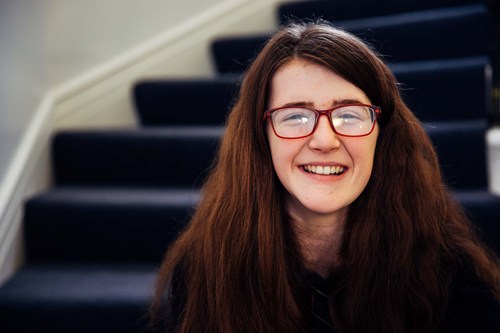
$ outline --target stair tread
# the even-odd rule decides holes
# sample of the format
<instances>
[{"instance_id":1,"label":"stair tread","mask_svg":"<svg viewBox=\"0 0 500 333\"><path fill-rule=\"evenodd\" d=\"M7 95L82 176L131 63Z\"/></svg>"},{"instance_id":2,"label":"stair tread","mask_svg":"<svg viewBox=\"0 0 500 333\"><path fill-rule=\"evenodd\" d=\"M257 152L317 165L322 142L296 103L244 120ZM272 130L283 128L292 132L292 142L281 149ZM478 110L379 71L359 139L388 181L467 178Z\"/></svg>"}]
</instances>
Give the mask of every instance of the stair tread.
<instances>
[{"instance_id":1,"label":"stair tread","mask_svg":"<svg viewBox=\"0 0 500 333\"><path fill-rule=\"evenodd\" d=\"M199 189L175 188L148 188L126 187L119 188L113 187L88 187L76 186L74 187L55 187L31 199L43 203L82 203L101 206L106 205L118 206L127 205L139 205L168 207L169 206L190 206L194 205L198 202L200 193Z\"/></svg>"},{"instance_id":2,"label":"stair tread","mask_svg":"<svg viewBox=\"0 0 500 333\"><path fill-rule=\"evenodd\" d=\"M423 122L424 129L430 134L439 133L447 133L455 131L475 130L480 131L485 131L489 126L488 120L484 118L473 119L448 121L441 121Z\"/></svg>"},{"instance_id":3,"label":"stair tread","mask_svg":"<svg viewBox=\"0 0 500 333\"><path fill-rule=\"evenodd\" d=\"M62 302L75 303L102 302L139 302L146 304L150 301L158 268L156 265L146 264L125 265L121 264L108 265L90 264L85 265L67 264L30 264L21 269L4 285L0 289L0 304L6 304L32 302Z\"/></svg>"},{"instance_id":4,"label":"stair tread","mask_svg":"<svg viewBox=\"0 0 500 333\"><path fill-rule=\"evenodd\" d=\"M486 188L477 188L473 189L462 189L454 190L450 193L462 204L466 206L476 203L484 205L492 205L490 206L496 209L500 212L500 195L492 193ZM497 223L499 228L500 228L500 223Z\"/></svg>"},{"instance_id":5,"label":"stair tread","mask_svg":"<svg viewBox=\"0 0 500 333\"><path fill-rule=\"evenodd\" d=\"M73 265L42 265L30 264L19 270L0 290L0 331L6 332L97 333L105 333L114 332L127 333L148 332L147 312L152 298L157 271L157 267L153 265Z\"/></svg>"},{"instance_id":6,"label":"stair tread","mask_svg":"<svg viewBox=\"0 0 500 333\"><path fill-rule=\"evenodd\" d=\"M353 18L348 20L334 21L337 24L344 27L349 30L353 30L364 29L368 27L375 29L381 27L390 27L395 26L399 27L403 25L412 25L416 23L423 24L433 21L444 21L452 19L461 18L465 16L483 14L488 11L484 4L465 4L467 5L440 8L426 9L423 10L380 15L360 18Z\"/></svg>"},{"instance_id":7,"label":"stair tread","mask_svg":"<svg viewBox=\"0 0 500 333\"><path fill-rule=\"evenodd\" d=\"M278 15L281 23L287 22L289 17L294 17L299 19L311 17L312 15L324 17L326 19L337 19L341 20L364 17L394 14L404 12L419 11L431 9L475 3L481 3L481 0L442 0L412 1L390 0L355 1L349 0L345 1L309 0L310 1L286 2L280 5L278 9Z\"/></svg>"},{"instance_id":8,"label":"stair tread","mask_svg":"<svg viewBox=\"0 0 500 333\"><path fill-rule=\"evenodd\" d=\"M66 136L78 137L81 136L93 136L99 138L115 137L127 139L132 137L147 138L163 138L167 139L172 138L185 138L202 139L215 137L219 137L224 131L224 127L220 124L218 125L203 125L191 126L187 125L183 126L171 126L136 128L123 128L101 129L87 129L63 130L58 132L55 137Z\"/></svg>"}]
</instances>

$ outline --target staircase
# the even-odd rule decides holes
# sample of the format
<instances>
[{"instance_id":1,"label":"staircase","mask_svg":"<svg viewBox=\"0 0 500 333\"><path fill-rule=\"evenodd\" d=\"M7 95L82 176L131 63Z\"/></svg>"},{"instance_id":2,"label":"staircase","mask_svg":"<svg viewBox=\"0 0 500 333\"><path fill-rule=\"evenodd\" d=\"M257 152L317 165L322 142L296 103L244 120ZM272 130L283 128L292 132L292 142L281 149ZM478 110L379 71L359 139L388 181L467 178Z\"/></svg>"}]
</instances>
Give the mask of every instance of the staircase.
<instances>
[{"instance_id":1,"label":"staircase","mask_svg":"<svg viewBox=\"0 0 500 333\"><path fill-rule=\"evenodd\" d=\"M238 36L217 39L213 44L214 61L219 74L214 79L142 81L134 86L133 97L142 126L135 130L64 131L56 134L52 143L54 188L26 201L24 223L27 263L0 290L0 333L46 332L98 333L103 332L147 332L146 312L152 295L156 271L166 249L182 229L198 201L199 189L209 169L223 131L224 120L236 94L241 73L269 36ZM491 25L494 19L491 8L481 1L453 0L349 0L285 2L276 10L281 23L290 18L323 17L371 42L385 57L400 82L405 100L423 122L437 149L446 181L479 229L484 240L500 255L500 198L488 193L484 136L494 116L492 71L498 53L497 40Z\"/></svg>"}]
</instances>

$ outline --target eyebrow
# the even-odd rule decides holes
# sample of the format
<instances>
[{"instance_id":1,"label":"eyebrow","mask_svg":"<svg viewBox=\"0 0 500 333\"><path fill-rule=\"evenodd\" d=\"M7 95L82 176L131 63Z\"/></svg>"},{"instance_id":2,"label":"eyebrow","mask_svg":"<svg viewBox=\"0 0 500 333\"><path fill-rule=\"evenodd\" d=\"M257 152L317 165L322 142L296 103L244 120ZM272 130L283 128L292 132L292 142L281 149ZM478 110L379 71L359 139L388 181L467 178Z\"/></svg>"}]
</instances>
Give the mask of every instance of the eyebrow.
<instances>
[{"instance_id":1,"label":"eyebrow","mask_svg":"<svg viewBox=\"0 0 500 333\"><path fill-rule=\"evenodd\" d=\"M297 102L293 102L287 103L281 106L282 107L308 107L312 108L315 104L311 101L295 101ZM340 100L333 100L331 106L333 107L338 105L347 104L355 104L357 103L366 104L357 99L342 99Z\"/></svg>"}]
</instances>

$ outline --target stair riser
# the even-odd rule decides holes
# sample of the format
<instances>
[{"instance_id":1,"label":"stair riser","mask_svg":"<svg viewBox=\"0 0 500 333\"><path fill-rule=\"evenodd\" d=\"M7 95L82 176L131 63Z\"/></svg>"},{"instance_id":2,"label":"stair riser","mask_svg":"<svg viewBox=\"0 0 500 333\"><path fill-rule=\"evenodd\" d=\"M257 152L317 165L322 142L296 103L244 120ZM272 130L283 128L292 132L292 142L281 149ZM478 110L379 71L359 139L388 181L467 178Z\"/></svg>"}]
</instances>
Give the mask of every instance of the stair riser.
<instances>
[{"instance_id":1,"label":"stair riser","mask_svg":"<svg viewBox=\"0 0 500 333\"><path fill-rule=\"evenodd\" d=\"M238 77L234 79L223 79L199 81L173 81L145 81L137 84L134 88L134 101L142 124L146 126L171 125L219 125L223 123L230 108L238 92Z\"/></svg>"},{"instance_id":2,"label":"stair riser","mask_svg":"<svg viewBox=\"0 0 500 333\"><path fill-rule=\"evenodd\" d=\"M452 61L423 62L416 65L414 69L399 65L394 66L394 72L397 79L401 84L400 89L404 100L420 120L425 122L434 121L455 121L471 119L480 119L491 115L493 111L491 106L488 102L492 97L493 84L490 73L491 69L488 58L465 58Z\"/></svg>"},{"instance_id":3,"label":"stair riser","mask_svg":"<svg viewBox=\"0 0 500 333\"><path fill-rule=\"evenodd\" d=\"M56 183L60 185L86 185L133 186L162 187L166 186L177 187L200 187L214 158L219 141L219 136L213 136L202 138L151 136L136 134L112 135L61 134L56 137L53 146L53 157Z\"/></svg>"},{"instance_id":4,"label":"stair riser","mask_svg":"<svg viewBox=\"0 0 500 333\"><path fill-rule=\"evenodd\" d=\"M445 182L449 186L454 189L477 188L485 188L487 185L486 173L485 136L487 126L485 122L475 122L468 126L466 125L461 128L455 128L451 127L446 129L438 127L434 128L428 126L427 131L436 148Z\"/></svg>"},{"instance_id":5,"label":"stair riser","mask_svg":"<svg viewBox=\"0 0 500 333\"><path fill-rule=\"evenodd\" d=\"M141 262L145 261L159 263L169 245L178 235L185 225L192 213L194 208L188 204L182 206L174 207L136 203L120 203L102 204L79 202L45 202L42 197L33 199L26 204L25 225L26 248L28 262L63 262L67 261L80 262Z\"/></svg>"},{"instance_id":6,"label":"stair riser","mask_svg":"<svg viewBox=\"0 0 500 333\"><path fill-rule=\"evenodd\" d=\"M106 333L113 332L128 333L147 332L148 323L147 318L149 303L125 305L101 304L97 302L95 304L53 303L48 302L43 304L18 305L14 303L5 304L5 305L0 304L0 311L3 315L0 319L0 331L7 333L31 333L39 332L62 333Z\"/></svg>"}]
</instances>

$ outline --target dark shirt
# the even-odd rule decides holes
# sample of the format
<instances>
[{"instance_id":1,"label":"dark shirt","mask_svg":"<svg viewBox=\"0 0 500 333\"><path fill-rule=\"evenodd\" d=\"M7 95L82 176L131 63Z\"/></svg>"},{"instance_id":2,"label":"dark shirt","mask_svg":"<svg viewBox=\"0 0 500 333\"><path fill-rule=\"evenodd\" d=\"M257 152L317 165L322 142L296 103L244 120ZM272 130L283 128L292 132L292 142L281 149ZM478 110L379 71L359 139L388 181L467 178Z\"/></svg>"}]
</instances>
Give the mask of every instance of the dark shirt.
<instances>
[{"instance_id":1,"label":"dark shirt","mask_svg":"<svg viewBox=\"0 0 500 333\"><path fill-rule=\"evenodd\" d=\"M323 278L314 272L306 272L305 277L311 301L310 318L311 333L319 333L328 332L330 333L337 332L336 330L330 314L329 308L328 285L329 285L328 280Z\"/></svg>"},{"instance_id":2,"label":"dark shirt","mask_svg":"<svg viewBox=\"0 0 500 333\"><path fill-rule=\"evenodd\" d=\"M455 333L500 333L500 302L496 300L489 287L477 277L472 266L466 266L456 274L450 287L450 297L447 311L444 320L444 332ZM327 293L329 281L313 272L306 272L305 279L311 298L310 333L337 333L329 311L329 301ZM171 310L170 324L168 332L174 332L180 318L186 297L186 292L183 280L177 270L172 281Z\"/></svg>"},{"instance_id":3,"label":"dark shirt","mask_svg":"<svg viewBox=\"0 0 500 333\"><path fill-rule=\"evenodd\" d=\"M489 287L482 281L477 276L472 266L465 266L456 274L450 287L450 297L447 311L444 320L443 328L444 332L455 333L500 333L500 302L497 301ZM312 292L311 321L311 332L318 333L332 333L336 332L335 328L330 315L328 307L328 297L326 291L328 287L328 280L323 278L314 272L306 272L306 279Z\"/></svg>"},{"instance_id":4,"label":"dark shirt","mask_svg":"<svg viewBox=\"0 0 500 333\"><path fill-rule=\"evenodd\" d=\"M500 302L496 299L488 286L477 277L472 265L468 265L458 272L452 282L450 289L450 297L444 325L446 332L454 333L469 332L494 333L500 333Z\"/></svg>"}]
</instances>

